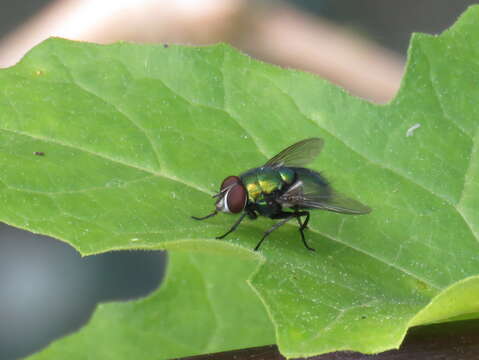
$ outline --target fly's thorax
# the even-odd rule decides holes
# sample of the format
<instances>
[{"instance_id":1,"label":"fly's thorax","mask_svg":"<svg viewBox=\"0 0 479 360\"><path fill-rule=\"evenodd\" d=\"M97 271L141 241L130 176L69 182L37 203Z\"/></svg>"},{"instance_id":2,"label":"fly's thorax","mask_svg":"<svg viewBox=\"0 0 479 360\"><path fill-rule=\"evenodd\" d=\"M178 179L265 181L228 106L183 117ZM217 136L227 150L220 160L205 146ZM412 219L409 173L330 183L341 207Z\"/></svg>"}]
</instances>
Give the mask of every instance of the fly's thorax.
<instances>
[{"instance_id":1,"label":"fly's thorax","mask_svg":"<svg viewBox=\"0 0 479 360\"><path fill-rule=\"evenodd\" d=\"M258 183L257 182L253 182L246 185L248 196L249 201L254 202L261 196L261 189Z\"/></svg>"},{"instance_id":2,"label":"fly's thorax","mask_svg":"<svg viewBox=\"0 0 479 360\"><path fill-rule=\"evenodd\" d=\"M245 187L248 195L248 200L252 202L254 202L261 192L261 190L258 183L257 184L256 171L258 169L252 169L240 175L241 180Z\"/></svg>"},{"instance_id":3,"label":"fly's thorax","mask_svg":"<svg viewBox=\"0 0 479 360\"><path fill-rule=\"evenodd\" d=\"M254 204L255 209L260 215L264 216L271 217L277 214L281 211L281 204L277 203L275 194L266 194L262 193Z\"/></svg>"},{"instance_id":4,"label":"fly's thorax","mask_svg":"<svg viewBox=\"0 0 479 360\"><path fill-rule=\"evenodd\" d=\"M248 198L250 202L258 202L262 200L265 195L273 194L275 192L279 192L294 181L295 175L294 171L285 167L278 168L264 167L252 169L239 176L241 179L248 193Z\"/></svg>"}]
</instances>

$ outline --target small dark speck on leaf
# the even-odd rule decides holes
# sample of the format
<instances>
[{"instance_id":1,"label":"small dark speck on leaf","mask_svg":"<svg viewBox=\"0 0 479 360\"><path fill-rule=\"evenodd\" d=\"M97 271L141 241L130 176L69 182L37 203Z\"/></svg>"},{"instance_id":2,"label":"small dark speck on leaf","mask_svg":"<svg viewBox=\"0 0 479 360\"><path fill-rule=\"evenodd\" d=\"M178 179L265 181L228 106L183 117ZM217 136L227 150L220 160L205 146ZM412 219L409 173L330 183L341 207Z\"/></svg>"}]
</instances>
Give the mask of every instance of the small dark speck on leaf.
<instances>
[{"instance_id":1,"label":"small dark speck on leaf","mask_svg":"<svg viewBox=\"0 0 479 360\"><path fill-rule=\"evenodd\" d=\"M40 156L44 156L46 154L44 152L36 151L35 150L34 155Z\"/></svg>"},{"instance_id":2,"label":"small dark speck on leaf","mask_svg":"<svg viewBox=\"0 0 479 360\"><path fill-rule=\"evenodd\" d=\"M361 319L366 319L367 318L364 314L363 316L362 314Z\"/></svg>"},{"instance_id":3,"label":"small dark speck on leaf","mask_svg":"<svg viewBox=\"0 0 479 360\"><path fill-rule=\"evenodd\" d=\"M166 43L164 44L163 45L164 48L168 48L170 46Z\"/></svg>"}]
</instances>

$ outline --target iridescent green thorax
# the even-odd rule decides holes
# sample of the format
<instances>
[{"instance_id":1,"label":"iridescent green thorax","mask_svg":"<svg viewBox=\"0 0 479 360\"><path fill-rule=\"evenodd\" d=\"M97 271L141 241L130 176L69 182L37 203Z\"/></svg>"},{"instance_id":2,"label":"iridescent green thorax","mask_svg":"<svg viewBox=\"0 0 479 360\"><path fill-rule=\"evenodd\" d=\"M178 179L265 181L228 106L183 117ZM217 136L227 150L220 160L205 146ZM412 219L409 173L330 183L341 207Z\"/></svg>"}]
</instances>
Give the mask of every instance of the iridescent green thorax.
<instances>
[{"instance_id":1,"label":"iridescent green thorax","mask_svg":"<svg viewBox=\"0 0 479 360\"><path fill-rule=\"evenodd\" d=\"M264 196L283 189L286 185L290 185L295 179L295 174L293 170L285 167L277 168L263 167L265 168L258 168L252 169L240 175L243 185L246 187L249 201L257 203L263 200Z\"/></svg>"}]
</instances>

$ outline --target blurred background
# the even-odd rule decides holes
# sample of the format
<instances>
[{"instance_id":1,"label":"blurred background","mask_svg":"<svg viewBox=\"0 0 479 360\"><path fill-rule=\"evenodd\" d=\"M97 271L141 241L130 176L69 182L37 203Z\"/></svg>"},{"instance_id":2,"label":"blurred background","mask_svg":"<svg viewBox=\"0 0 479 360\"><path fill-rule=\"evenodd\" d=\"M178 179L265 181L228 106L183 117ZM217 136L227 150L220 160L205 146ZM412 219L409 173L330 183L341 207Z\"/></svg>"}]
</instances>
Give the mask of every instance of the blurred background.
<instances>
[{"instance_id":1,"label":"blurred background","mask_svg":"<svg viewBox=\"0 0 479 360\"><path fill-rule=\"evenodd\" d=\"M283 66L312 72L337 84L353 94L377 103L387 103L398 90L406 59L408 43L412 32L439 33L449 27L468 6L479 1L421 0L386 1L382 0L293 0L287 1L251 0L30 0L4 3L0 11L0 68L12 66L33 46L50 36L104 43L122 40L145 43L209 44L219 42L229 43L255 58ZM69 246L57 240L16 229L0 223L0 360L21 358L44 347L51 341L77 329L88 320L98 302L130 299L146 295L160 285L166 263L166 256L163 252L123 251L82 258Z\"/></svg>"}]
</instances>

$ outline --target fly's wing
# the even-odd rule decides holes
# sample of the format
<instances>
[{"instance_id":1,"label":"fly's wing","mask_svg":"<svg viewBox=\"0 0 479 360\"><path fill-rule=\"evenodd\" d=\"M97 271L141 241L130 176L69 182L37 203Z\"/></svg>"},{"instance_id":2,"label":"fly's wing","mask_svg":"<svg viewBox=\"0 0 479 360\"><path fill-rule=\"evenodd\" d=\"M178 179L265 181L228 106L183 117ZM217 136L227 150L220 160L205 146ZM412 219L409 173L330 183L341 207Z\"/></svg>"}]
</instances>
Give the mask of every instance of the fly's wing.
<instances>
[{"instance_id":1,"label":"fly's wing","mask_svg":"<svg viewBox=\"0 0 479 360\"><path fill-rule=\"evenodd\" d=\"M318 155L323 147L324 141L319 138L309 138L296 143L292 145L285 149L275 156L268 161L264 166L269 167L275 168L285 166L297 166L301 167L306 165L314 160Z\"/></svg>"},{"instance_id":2,"label":"fly's wing","mask_svg":"<svg viewBox=\"0 0 479 360\"><path fill-rule=\"evenodd\" d=\"M279 197L277 201L289 207L320 209L347 214L367 214L372 210L358 201L354 200L334 191L326 181L320 174L308 169L300 169L304 173L300 175L298 180L283 194Z\"/></svg>"},{"instance_id":3,"label":"fly's wing","mask_svg":"<svg viewBox=\"0 0 479 360\"><path fill-rule=\"evenodd\" d=\"M371 212L371 208L353 199L347 197L334 191L328 199L323 199L315 197L310 195L306 195L305 203L306 203L308 207L313 208L322 209L339 213L348 214L366 214Z\"/></svg>"}]
</instances>

